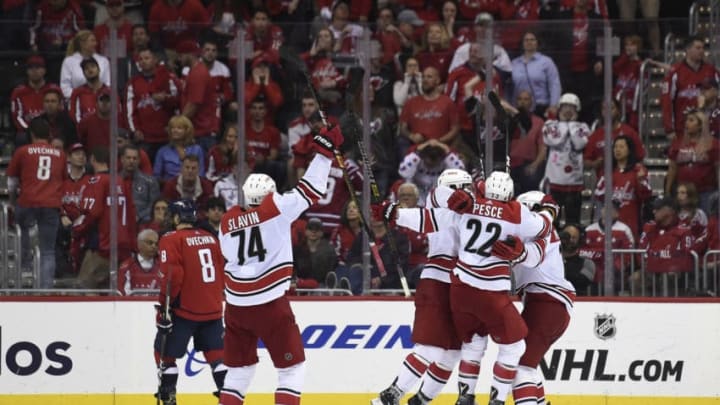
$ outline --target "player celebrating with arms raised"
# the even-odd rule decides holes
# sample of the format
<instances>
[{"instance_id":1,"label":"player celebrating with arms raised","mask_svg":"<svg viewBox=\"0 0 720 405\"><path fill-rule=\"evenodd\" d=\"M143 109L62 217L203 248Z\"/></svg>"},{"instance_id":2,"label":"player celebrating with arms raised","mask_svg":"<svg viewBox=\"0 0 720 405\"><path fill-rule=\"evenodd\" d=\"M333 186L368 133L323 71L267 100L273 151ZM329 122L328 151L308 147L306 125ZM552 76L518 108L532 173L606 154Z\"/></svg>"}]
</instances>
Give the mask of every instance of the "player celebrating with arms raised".
<instances>
[{"instance_id":1,"label":"player celebrating with arms raised","mask_svg":"<svg viewBox=\"0 0 720 405\"><path fill-rule=\"evenodd\" d=\"M305 356L300 332L285 294L290 285L293 271L293 262L290 225L310 206L318 201L325 193L332 160L343 139L338 126L331 129L324 128L314 136L313 148L317 152L304 175L295 188L284 194L278 194L273 180L265 174L250 174L242 187L246 209L234 205L222 218L219 237L226 264L225 361L229 368L220 397L220 405L242 405L258 362L257 351L258 339L262 339L278 371L279 379L275 395L275 405L299 405L304 380Z\"/></svg>"}]
</instances>

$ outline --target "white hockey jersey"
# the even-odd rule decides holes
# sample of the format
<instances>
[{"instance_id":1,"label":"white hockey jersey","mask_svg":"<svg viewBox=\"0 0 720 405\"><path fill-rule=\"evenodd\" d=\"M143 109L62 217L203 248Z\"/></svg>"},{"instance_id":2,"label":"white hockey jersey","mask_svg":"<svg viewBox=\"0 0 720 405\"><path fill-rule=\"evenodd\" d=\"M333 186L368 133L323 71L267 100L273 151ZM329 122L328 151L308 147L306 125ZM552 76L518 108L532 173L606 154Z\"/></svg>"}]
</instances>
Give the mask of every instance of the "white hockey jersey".
<instances>
[{"instance_id":1,"label":"white hockey jersey","mask_svg":"<svg viewBox=\"0 0 720 405\"><path fill-rule=\"evenodd\" d=\"M451 228L436 232L427 235L428 245L427 261L421 273L421 278L427 278L450 284L450 274L455 266L458 254L459 238L457 229ZM428 194L425 207L432 208L447 208L446 201L454 189L444 186L438 186Z\"/></svg>"},{"instance_id":2,"label":"white hockey jersey","mask_svg":"<svg viewBox=\"0 0 720 405\"><path fill-rule=\"evenodd\" d=\"M417 152L413 151L406 155L400 164L398 172L401 177L407 181L415 184L420 192L419 201L425 201L430 191L437 183L437 179L444 170L449 169L465 169L464 164L457 154L452 151L446 155L442 163L435 167L427 167Z\"/></svg>"},{"instance_id":3,"label":"white hockey jersey","mask_svg":"<svg viewBox=\"0 0 720 405\"><path fill-rule=\"evenodd\" d=\"M568 122L553 120L549 120L544 125L542 131L544 143L548 146L548 156L545 175L549 182L554 185L573 186L583 185L583 150L588 141L590 132L587 124L575 121Z\"/></svg>"},{"instance_id":4,"label":"white hockey jersey","mask_svg":"<svg viewBox=\"0 0 720 405\"><path fill-rule=\"evenodd\" d=\"M291 237L291 224L311 205L318 201L326 191L327 178L330 170L331 160L317 153L304 175L295 188L283 194L273 193L267 196L259 206L246 210L237 205L226 212L221 221L219 236L222 252L227 262L225 266L226 280L225 290L227 304L239 306L254 306L274 300L284 295L290 284L293 271L293 259Z\"/></svg>"},{"instance_id":5,"label":"white hockey jersey","mask_svg":"<svg viewBox=\"0 0 720 405\"><path fill-rule=\"evenodd\" d=\"M575 294L574 286L564 277L564 264L560 249L561 242L557 234L553 229L550 235L540 241L526 242L525 247L528 253L526 259L512 268L516 284L516 290L533 293L546 293L564 304L569 312L572 311Z\"/></svg>"},{"instance_id":6,"label":"white hockey jersey","mask_svg":"<svg viewBox=\"0 0 720 405\"><path fill-rule=\"evenodd\" d=\"M459 235L458 259L453 271L461 281L478 289L496 291L509 291L511 287L509 262L493 256L491 250L493 243L498 240L504 240L509 235L515 235L525 242L545 238L552 230L552 218L548 212L536 213L516 201L504 202L482 198L478 198L472 212L467 214L459 214L447 209L430 209L424 208L398 209L397 225L409 228L418 232L428 233L455 229Z\"/></svg>"}]
</instances>

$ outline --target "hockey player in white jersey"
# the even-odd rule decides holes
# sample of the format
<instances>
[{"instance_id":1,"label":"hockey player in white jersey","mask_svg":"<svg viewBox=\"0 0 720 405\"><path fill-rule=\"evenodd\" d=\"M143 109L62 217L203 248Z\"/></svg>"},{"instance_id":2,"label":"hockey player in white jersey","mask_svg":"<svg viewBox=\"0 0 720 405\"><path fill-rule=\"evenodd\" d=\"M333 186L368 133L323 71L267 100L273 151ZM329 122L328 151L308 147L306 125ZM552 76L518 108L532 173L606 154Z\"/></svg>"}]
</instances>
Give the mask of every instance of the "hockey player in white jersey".
<instances>
[{"instance_id":1,"label":"hockey player in white jersey","mask_svg":"<svg viewBox=\"0 0 720 405\"><path fill-rule=\"evenodd\" d=\"M397 405L404 393L409 391L423 377L423 383L417 393L407 403L411 405L420 405L430 402L440 391L448 379L460 356L460 341L455 332L450 309L450 274L455 265L458 252L458 237L456 229L447 229L442 231L428 234L428 260L422 271L415 295L415 316L412 335L414 345L413 350L405 359L397 376L391 385L380 393L378 398L372 400L371 405ZM445 169L438 178L437 185L427 196L425 206L435 208L446 207L446 202L454 190L461 189L472 190L472 177L466 171L459 169Z\"/></svg>"},{"instance_id":2,"label":"hockey player in white jersey","mask_svg":"<svg viewBox=\"0 0 720 405\"><path fill-rule=\"evenodd\" d=\"M544 355L555 341L562 335L568 326L575 296L575 291L571 283L565 279L563 261L560 251L560 240L555 230L543 240L523 243L516 237L511 235L509 240L498 240L493 246L491 254L514 263L513 268L517 290L523 301L522 317L528 328L528 333L525 339L526 349L520 360L517 373L512 383L514 403L519 404L546 404L542 379L538 367ZM538 210L545 195L537 190L518 195L517 200L532 210Z\"/></svg>"},{"instance_id":3,"label":"hockey player in white jersey","mask_svg":"<svg viewBox=\"0 0 720 405\"><path fill-rule=\"evenodd\" d=\"M243 405L258 360L257 353L258 339L262 339L278 372L278 386L275 392L275 404L298 405L304 380L305 357L301 336L286 295L293 272L293 260L291 240L291 223L324 194L334 152L344 141L338 126L314 135L316 155L296 187L285 194L278 194L273 180L265 174L250 174L243 186L245 208L236 205L227 211L221 221L219 236L222 252L225 259L226 289L224 356L228 371L220 397L220 405Z\"/></svg>"},{"instance_id":4,"label":"hockey player in white jersey","mask_svg":"<svg viewBox=\"0 0 720 405\"><path fill-rule=\"evenodd\" d=\"M511 383L515 376L517 366L525 348L524 338L528 330L524 321L510 300L510 262L492 255L491 250L494 243L511 235L519 237L523 242L544 239L551 231L556 209L550 200L543 201L543 212L535 213L516 201L512 201L513 191L513 181L507 173L493 171L485 183L485 196L477 195L474 200L464 190L456 190L446 202L449 208L465 212L460 213L445 209L391 209L386 212L386 217L392 221L397 215L397 224L419 232L430 233L447 229L456 229L459 235L459 255L453 273L459 280L451 284L451 310L456 331L463 342L471 342L474 335L489 336L499 345L499 352L493 370L494 379L491 388L490 405L502 405L511 389ZM474 402L474 392L469 392L457 402L462 404Z\"/></svg>"}]
</instances>

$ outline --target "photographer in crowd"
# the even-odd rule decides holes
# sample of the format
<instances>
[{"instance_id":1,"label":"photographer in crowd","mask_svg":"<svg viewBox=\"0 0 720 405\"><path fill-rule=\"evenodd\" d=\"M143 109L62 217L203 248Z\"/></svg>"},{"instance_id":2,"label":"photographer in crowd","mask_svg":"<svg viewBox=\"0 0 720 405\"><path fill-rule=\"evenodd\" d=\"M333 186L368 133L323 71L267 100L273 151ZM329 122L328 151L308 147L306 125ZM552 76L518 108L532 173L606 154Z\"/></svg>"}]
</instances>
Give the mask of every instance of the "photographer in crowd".
<instances>
[{"instance_id":1,"label":"photographer in crowd","mask_svg":"<svg viewBox=\"0 0 720 405\"><path fill-rule=\"evenodd\" d=\"M565 278L572 283L578 296L582 296L589 295L595 276L596 265L593 261L583 257L580 254L581 229L578 225L568 224L562 228L559 234L561 242L561 252L563 259Z\"/></svg>"}]
</instances>

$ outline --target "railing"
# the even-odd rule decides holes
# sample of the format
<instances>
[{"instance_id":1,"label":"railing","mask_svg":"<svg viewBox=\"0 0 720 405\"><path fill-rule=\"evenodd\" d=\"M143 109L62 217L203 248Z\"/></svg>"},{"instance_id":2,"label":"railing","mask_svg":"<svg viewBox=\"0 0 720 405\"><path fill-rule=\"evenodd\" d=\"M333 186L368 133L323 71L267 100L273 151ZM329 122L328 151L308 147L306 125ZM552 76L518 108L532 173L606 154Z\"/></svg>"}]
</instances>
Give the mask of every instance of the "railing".
<instances>
[{"instance_id":1,"label":"railing","mask_svg":"<svg viewBox=\"0 0 720 405\"><path fill-rule=\"evenodd\" d=\"M688 252L692 258L693 266L692 271L665 273L651 272L647 270L647 251L643 249L614 249L612 252L613 256L619 256L619 269L613 269L621 274L617 283L619 292L632 296L646 296L650 295L654 297L661 296L667 297L672 296L677 297L682 296L685 291L699 292L701 284L700 264L699 255L693 251ZM680 279L683 279L682 285L687 290L682 292ZM639 260L639 271L637 264Z\"/></svg>"},{"instance_id":2,"label":"railing","mask_svg":"<svg viewBox=\"0 0 720 405\"><path fill-rule=\"evenodd\" d=\"M695 2L690 6L689 15L689 22L688 31L689 35L693 35L697 32L699 23L700 15L700 10L702 6L699 2Z\"/></svg>"},{"instance_id":3,"label":"railing","mask_svg":"<svg viewBox=\"0 0 720 405\"><path fill-rule=\"evenodd\" d=\"M646 269L645 265L646 263L645 258L646 250L642 249L613 249L612 254L613 258L612 263L615 264L615 256L619 256L619 269L613 269L613 271L619 270L620 276L616 282L619 294L623 295L628 294L632 296L637 296L636 289L636 281L634 275L637 269L636 262L639 261L639 273L641 289L641 295L645 295L644 285ZM630 285L630 290L626 289L628 282ZM629 256L627 264L625 259ZM626 269L629 271L626 276ZM602 284L598 287L602 288Z\"/></svg>"},{"instance_id":4,"label":"railing","mask_svg":"<svg viewBox=\"0 0 720 405\"><path fill-rule=\"evenodd\" d=\"M638 98L637 110L638 116L638 132L644 144L647 143L647 137L644 131L645 124L643 115L646 107L647 99L647 88L649 80L645 77L648 75L648 67L651 63L646 60L641 65L638 83L638 88L637 92L639 93Z\"/></svg>"},{"instance_id":5,"label":"railing","mask_svg":"<svg viewBox=\"0 0 720 405\"><path fill-rule=\"evenodd\" d=\"M703 257L703 291L710 291L717 295L720 286L718 278L720 274L720 250L708 250ZM709 273L712 273L712 282L709 281ZM712 260L708 259L712 258Z\"/></svg>"}]
</instances>

